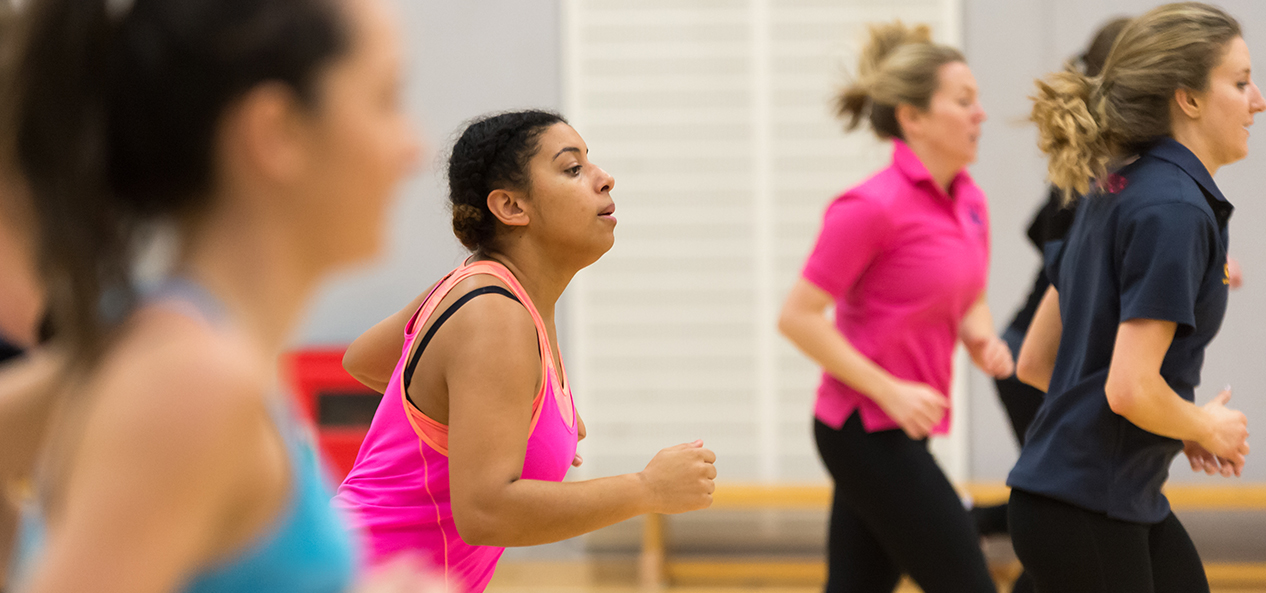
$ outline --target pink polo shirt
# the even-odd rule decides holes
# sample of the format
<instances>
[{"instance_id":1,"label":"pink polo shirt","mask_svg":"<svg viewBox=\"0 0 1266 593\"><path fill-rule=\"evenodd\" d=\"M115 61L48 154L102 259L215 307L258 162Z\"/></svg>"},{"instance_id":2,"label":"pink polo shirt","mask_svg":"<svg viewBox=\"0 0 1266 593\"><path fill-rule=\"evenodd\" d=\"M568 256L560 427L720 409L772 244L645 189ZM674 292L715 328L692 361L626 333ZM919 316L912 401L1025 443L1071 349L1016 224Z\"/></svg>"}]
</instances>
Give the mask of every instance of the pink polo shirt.
<instances>
[{"instance_id":1,"label":"pink polo shirt","mask_svg":"<svg viewBox=\"0 0 1266 593\"><path fill-rule=\"evenodd\" d=\"M836 304L836 326L855 348L897 378L925 383L948 397L952 372L952 358L961 319L985 288L989 254L988 212L985 196L964 169L953 179L948 197L913 152L904 142L894 139L893 164L835 199L826 210L822 231L801 275L834 297ZM873 400L824 372L815 406L815 416L829 426L839 428L856 409L867 432L900 428ZM932 431L935 435L948 432L949 413Z\"/></svg>"}]
</instances>

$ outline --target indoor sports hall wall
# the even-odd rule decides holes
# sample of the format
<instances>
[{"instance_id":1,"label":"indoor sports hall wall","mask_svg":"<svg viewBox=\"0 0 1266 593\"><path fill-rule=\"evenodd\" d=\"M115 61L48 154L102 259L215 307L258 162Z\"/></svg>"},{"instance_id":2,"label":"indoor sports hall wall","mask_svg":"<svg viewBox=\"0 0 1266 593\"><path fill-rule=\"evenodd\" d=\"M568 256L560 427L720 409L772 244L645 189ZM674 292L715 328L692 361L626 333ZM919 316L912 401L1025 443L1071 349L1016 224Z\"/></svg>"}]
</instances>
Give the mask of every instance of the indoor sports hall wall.
<instances>
[{"instance_id":1,"label":"indoor sports hall wall","mask_svg":"<svg viewBox=\"0 0 1266 593\"><path fill-rule=\"evenodd\" d=\"M430 149L427 169L404 186L390 219L390 238L378 265L349 272L331 283L311 310L300 344L346 344L378 321L408 304L414 297L462 261L466 252L452 234L443 175L447 150L461 123L485 112L530 107L560 110L561 94L559 40L560 18L556 0L481 0L477 2L434 0L394 0L405 42L407 100L412 115Z\"/></svg>"},{"instance_id":2,"label":"indoor sports hall wall","mask_svg":"<svg viewBox=\"0 0 1266 593\"><path fill-rule=\"evenodd\" d=\"M820 372L775 330L779 310L815 238L826 202L887 163L890 149L867 132L844 136L828 108L846 65L852 67L868 21L897 19L931 24L939 40L958 43L958 0L863 1L813 0L575 0L563 2L564 105L589 144L594 160L617 176L617 247L579 276L571 291L572 345L568 359L591 433L602 436L584 444L587 476L638 471L659 447L700 438L717 452L719 480L816 483L826 480L811 437L811 407Z\"/></svg>"},{"instance_id":3,"label":"indoor sports hall wall","mask_svg":"<svg viewBox=\"0 0 1266 593\"><path fill-rule=\"evenodd\" d=\"M1080 52L1100 25L1113 17L1139 14L1163 2L1142 0L1038 0L1020 3L1008 0L964 0L964 49L981 88L981 100L989 115L973 174L990 199L994 251L990 279L990 301L999 324L1004 324L1026 294L1039 259L1022 234L1044 193L1044 162L1037 151L1034 127L1021 121L1027 114L1033 79L1059 67L1064 60ZM1228 313L1220 333L1208 350L1196 403L1204 403L1229 383L1236 391L1230 405L1247 413L1251 432L1266 430L1266 253L1266 165L1266 117L1259 115L1251 134L1249 158L1219 170L1216 182L1236 208L1230 224L1231 254L1243 264L1245 286L1231 295ZM970 443L973 479L1003 480L1018 454L991 382L975 371L969 378L972 411ZM1255 63L1255 81L1266 84L1266 4L1256 0L1214 0L1240 22ZM1249 456L1242 481L1266 482L1266 449L1258 448ZM1229 483L1225 479L1193 474L1181 455L1170 470L1174 481Z\"/></svg>"},{"instance_id":4,"label":"indoor sports hall wall","mask_svg":"<svg viewBox=\"0 0 1266 593\"><path fill-rule=\"evenodd\" d=\"M722 456L717 466L726 480L824 481L810 438L810 408L817 372L775 330L776 312L816 233L822 207L838 192L887 162L888 149L863 132L846 136L829 116L828 102L845 69L853 69L863 22L899 17L932 24L938 38L965 49L989 117L973 174L991 200L993 235L990 299L998 325L1004 325L1028 288L1038 260L1022 232L1043 193L1044 168L1031 126L1023 123L1032 81L1081 49L1097 26L1114 15L1139 13L1157 3L1138 0L576 0L397 1L408 43L409 101L434 154L432 170L460 122L486 111L528 106L564 109L591 147L593 159L617 177L617 247L568 291L560 316L562 346L592 438L584 444L584 476L638 470L662 446L702 436ZM449 230L441 176L426 172L406 186L392 220L392 238L379 266L350 272L330 285L311 312L301 344L344 343L400 307L461 260L463 252ZM1238 209L1232 221L1232 253L1244 265L1245 287L1234 294L1222 333L1209 351L1201 402L1228 382L1237 389L1232 403L1248 413L1252 427L1266 422L1266 237L1256 230L1266 222L1266 142L1254 137L1248 160L1224 168L1217 180ZM1015 447L990 381L972 370L961 374L960 441L941 448L952 474L979 480L1002 480L1015 458ZM1219 2L1240 19L1261 71L1266 63L1266 5L1252 0ZM1266 481L1266 450L1258 450L1247 465L1244 480ZM1181 459L1173 472L1176 480L1216 480L1192 475Z\"/></svg>"}]
</instances>

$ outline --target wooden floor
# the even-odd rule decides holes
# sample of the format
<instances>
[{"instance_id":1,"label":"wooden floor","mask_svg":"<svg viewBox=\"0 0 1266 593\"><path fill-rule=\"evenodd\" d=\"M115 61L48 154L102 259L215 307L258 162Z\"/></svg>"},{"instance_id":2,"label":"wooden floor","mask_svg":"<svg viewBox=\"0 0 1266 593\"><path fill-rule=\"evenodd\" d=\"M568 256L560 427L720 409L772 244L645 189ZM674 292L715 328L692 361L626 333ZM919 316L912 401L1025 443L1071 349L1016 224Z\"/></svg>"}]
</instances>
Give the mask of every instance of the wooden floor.
<instances>
[{"instance_id":1,"label":"wooden floor","mask_svg":"<svg viewBox=\"0 0 1266 593\"><path fill-rule=\"evenodd\" d=\"M618 563L601 565L585 562L509 562L499 565L497 572L486 592L492 593L646 593L645 589L637 588L634 570ZM821 586L764 584L740 585L719 585L713 586L690 584L672 586L658 591L662 593L821 593ZM1266 588L1238 588L1214 587L1211 593L1266 593ZM917 586L904 582L895 593L921 593Z\"/></svg>"}]
</instances>

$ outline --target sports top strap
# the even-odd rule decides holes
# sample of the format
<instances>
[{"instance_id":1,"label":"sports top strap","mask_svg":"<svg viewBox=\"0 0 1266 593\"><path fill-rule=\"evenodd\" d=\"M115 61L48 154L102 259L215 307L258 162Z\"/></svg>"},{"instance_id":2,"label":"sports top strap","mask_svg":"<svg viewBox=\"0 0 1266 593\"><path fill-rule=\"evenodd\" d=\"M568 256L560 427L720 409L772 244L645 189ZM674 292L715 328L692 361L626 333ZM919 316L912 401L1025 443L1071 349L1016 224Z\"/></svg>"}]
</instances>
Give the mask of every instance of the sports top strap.
<instances>
[{"instance_id":1,"label":"sports top strap","mask_svg":"<svg viewBox=\"0 0 1266 593\"><path fill-rule=\"evenodd\" d=\"M493 285L477 288L464 295L444 312L429 329L414 352L403 372L403 387L407 397L407 390L410 385L413 374L423 352L441 326L460 308L473 299L484 294L499 294L518 302L523 302L511 292L500 286Z\"/></svg>"}]
</instances>

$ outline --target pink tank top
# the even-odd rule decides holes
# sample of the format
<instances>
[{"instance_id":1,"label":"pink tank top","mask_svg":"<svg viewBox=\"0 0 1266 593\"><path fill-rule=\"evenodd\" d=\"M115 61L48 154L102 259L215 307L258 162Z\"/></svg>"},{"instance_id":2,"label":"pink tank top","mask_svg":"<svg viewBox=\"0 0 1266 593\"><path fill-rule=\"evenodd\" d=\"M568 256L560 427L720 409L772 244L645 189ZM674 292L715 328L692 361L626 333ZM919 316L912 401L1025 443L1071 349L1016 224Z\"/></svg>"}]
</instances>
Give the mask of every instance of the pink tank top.
<instances>
[{"instance_id":1,"label":"pink tank top","mask_svg":"<svg viewBox=\"0 0 1266 593\"><path fill-rule=\"evenodd\" d=\"M447 450L448 428L421 413L405 397L402 377L419 335L418 329L435 313L438 305L457 283L477 274L489 274L503 281L531 314L536 326L542 362L543 384L533 403L533 413L522 474L522 479L562 481L571 465L577 448L576 417L569 388L564 387L566 369L556 371L546 328L525 290L503 265L485 260L457 268L432 291L406 326L403 351L351 471L340 487L333 504L350 510L368 537L368 563L378 564L404 552L419 553L436 568L442 568L449 591L481 592L486 588L504 548L465 544L455 528L451 502Z\"/></svg>"}]
</instances>

